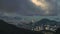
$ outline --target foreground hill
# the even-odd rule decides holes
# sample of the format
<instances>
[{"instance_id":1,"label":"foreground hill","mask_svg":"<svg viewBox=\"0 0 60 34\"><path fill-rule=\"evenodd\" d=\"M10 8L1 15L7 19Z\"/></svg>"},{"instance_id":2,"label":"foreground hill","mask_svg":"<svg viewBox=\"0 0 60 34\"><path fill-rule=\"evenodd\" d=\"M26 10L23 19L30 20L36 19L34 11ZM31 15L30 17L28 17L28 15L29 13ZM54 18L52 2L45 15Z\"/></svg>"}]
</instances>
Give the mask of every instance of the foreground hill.
<instances>
[{"instance_id":1,"label":"foreground hill","mask_svg":"<svg viewBox=\"0 0 60 34\"><path fill-rule=\"evenodd\" d=\"M58 28L55 33L56 34L60 34L60 28Z\"/></svg>"},{"instance_id":2,"label":"foreground hill","mask_svg":"<svg viewBox=\"0 0 60 34\"><path fill-rule=\"evenodd\" d=\"M0 33L9 34L42 34L39 32L31 31L23 28L19 28L13 25L9 24L2 20L0 20Z\"/></svg>"}]
</instances>

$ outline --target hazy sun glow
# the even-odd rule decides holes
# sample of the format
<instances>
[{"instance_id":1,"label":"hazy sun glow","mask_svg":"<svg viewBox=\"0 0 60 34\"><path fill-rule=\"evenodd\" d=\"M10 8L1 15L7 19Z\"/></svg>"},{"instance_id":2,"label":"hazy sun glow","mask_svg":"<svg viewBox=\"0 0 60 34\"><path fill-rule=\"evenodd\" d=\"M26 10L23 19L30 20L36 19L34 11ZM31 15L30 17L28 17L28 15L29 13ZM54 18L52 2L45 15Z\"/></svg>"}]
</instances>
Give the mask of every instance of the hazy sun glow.
<instances>
[{"instance_id":1,"label":"hazy sun glow","mask_svg":"<svg viewBox=\"0 0 60 34\"><path fill-rule=\"evenodd\" d=\"M49 14L49 10L50 6L49 8L50 5L44 0L32 0L30 1L36 5L36 6L40 7L44 10L46 14Z\"/></svg>"}]
</instances>

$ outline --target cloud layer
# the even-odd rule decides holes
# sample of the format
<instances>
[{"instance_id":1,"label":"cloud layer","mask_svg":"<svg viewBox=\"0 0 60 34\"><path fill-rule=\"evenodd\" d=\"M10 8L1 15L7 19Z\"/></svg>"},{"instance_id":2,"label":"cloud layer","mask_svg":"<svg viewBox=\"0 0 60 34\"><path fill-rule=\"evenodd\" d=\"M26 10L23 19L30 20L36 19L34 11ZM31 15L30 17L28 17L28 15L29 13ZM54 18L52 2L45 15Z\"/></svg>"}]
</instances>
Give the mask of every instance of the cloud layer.
<instances>
[{"instance_id":1,"label":"cloud layer","mask_svg":"<svg viewBox=\"0 0 60 34\"><path fill-rule=\"evenodd\" d=\"M46 0L0 0L0 9L1 9L0 12L2 12L1 10L5 10L3 12L12 13L14 14L14 13L25 16L30 16L37 15L35 16L39 15L37 16L46 15L56 15L56 3L55 5L56 1L48 0L50 1Z\"/></svg>"},{"instance_id":2,"label":"cloud layer","mask_svg":"<svg viewBox=\"0 0 60 34\"><path fill-rule=\"evenodd\" d=\"M55 9L56 11L56 1L53 2L53 1L41 0L31 0L32 3L36 5L36 6L41 8L42 10L41 12L41 10L39 11L43 14L40 15L54 15L55 12L55 16L56 15L55 11L56 13Z\"/></svg>"}]
</instances>

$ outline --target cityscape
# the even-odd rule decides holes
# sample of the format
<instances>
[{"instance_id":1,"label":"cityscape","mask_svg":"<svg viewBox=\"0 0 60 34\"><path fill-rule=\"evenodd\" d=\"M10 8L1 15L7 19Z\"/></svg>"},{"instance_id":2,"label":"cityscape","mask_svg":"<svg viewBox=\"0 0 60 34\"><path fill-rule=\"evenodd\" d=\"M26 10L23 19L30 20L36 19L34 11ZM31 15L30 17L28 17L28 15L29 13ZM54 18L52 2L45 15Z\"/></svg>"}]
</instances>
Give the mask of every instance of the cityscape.
<instances>
[{"instance_id":1,"label":"cityscape","mask_svg":"<svg viewBox=\"0 0 60 34\"><path fill-rule=\"evenodd\" d=\"M49 30L54 31L58 28L60 27L56 25L56 24L52 26L53 25L44 24L42 24L39 26L32 27L32 30L36 31L45 30ZM32 20L32 24L34 21L35 20ZM33 23L32 25L34 25Z\"/></svg>"},{"instance_id":2,"label":"cityscape","mask_svg":"<svg viewBox=\"0 0 60 34\"><path fill-rule=\"evenodd\" d=\"M55 25L56 26L44 25L40 25L42 26L37 26L34 28L32 28L32 30L36 31L45 30L49 30L54 31L59 27Z\"/></svg>"}]
</instances>

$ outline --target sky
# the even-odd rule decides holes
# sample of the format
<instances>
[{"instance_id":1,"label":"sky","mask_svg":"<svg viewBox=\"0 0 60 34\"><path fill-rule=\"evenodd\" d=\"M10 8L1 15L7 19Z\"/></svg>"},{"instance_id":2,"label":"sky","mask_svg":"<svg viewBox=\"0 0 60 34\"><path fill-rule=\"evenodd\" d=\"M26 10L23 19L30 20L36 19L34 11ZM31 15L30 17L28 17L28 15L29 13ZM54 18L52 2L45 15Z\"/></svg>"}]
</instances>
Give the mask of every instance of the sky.
<instances>
[{"instance_id":1,"label":"sky","mask_svg":"<svg viewBox=\"0 0 60 34\"><path fill-rule=\"evenodd\" d=\"M37 21L43 18L55 19L54 20L56 19L54 18L60 18L60 0L0 0L0 16L6 16L10 18L13 17L11 18L18 17L23 18L20 20L24 20L29 22L33 19L32 18L36 19L34 20ZM15 21L13 20L11 20L11 21ZM6 20L5 18L4 20ZM18 23L18 20L17 21ZM10 20L9 20L9 21L10 21Z\"/></svg>"},{"instance_id":2,"label":"sky","mask_svg":"<svg viewBox=\"0 0 60 34\"><path fill-rule=\"evenodd\" d=\"M0 9L4 11L3 12L10 13L14 13L19 14L25 16L34 16L32 15L38 16L36 15L40 16L45 16L46 15L51 16L49 15L53 16L51 15L57 15L57 11L56 10L57 6L56 5L57 1L55 0L51 1L53 0L0 0L1 1L2 1L0 4L1 4ZM1 12L3 11L0 11Z\"/></svg>"}]
</instances>

